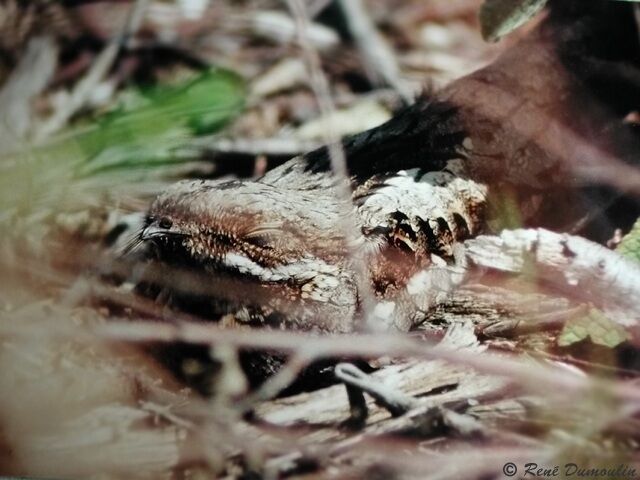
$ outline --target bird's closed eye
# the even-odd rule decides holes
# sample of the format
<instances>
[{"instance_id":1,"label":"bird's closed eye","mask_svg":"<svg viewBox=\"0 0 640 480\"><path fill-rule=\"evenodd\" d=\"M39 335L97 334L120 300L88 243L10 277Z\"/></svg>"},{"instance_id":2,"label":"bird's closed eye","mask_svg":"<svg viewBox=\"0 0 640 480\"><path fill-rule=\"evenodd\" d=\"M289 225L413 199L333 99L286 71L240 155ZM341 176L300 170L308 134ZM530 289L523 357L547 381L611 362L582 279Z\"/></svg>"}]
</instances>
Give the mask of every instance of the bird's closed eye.
<instances>
[{"instance_id":1,"label":"bird's closed eye","mask_svg":"<svg viewBox=\"0 0 640 480\"><path fill-rule=\"evenodd\" d=\"M163 229L172 229L170 228L174 225L173 224L172 220L166 217L163 217L159 220L158 225L159 227Z\"/></svg>"},{"instance_id":2,"label":"bird's closed eye","mask_svg":"<svg viewBox=\"0 0 640 480\"><path fill-rule=\"evenodd\" d=\"M278 237L282 234L281 226L278 224L267 224L269 225L264 225L248 232L244 236L245 239L252 244L262 248L271 249L274 247L274 243Z\"/></svg>"}]
</instances>

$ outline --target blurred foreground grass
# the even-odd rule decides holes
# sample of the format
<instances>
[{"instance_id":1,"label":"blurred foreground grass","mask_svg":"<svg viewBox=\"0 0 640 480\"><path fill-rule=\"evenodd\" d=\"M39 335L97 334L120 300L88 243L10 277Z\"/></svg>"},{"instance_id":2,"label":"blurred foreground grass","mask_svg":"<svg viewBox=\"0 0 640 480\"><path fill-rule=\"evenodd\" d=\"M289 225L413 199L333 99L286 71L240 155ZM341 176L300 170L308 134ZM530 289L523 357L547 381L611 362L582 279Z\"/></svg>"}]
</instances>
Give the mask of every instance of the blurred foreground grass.
<instances>
[{"instance_id":1,"label":"blurred foreground grass","mask_svg":"<svg viewBox=\"0 0 640 480\"><path fill-rule=\"evenodd\" d=\"M60 212L75 212L96 207L126 206L153 195L175 175L175 169L189 159L179 156L174 153L196 136L214 133L222 127L242 109L245 96L244 84L238 76L228 71L214 68L177 85L134 88L128 92L133 99L132 106L123 106L90 120L85 120L39 145L25 145L20 149L0 159L0 229L5 232L3 236L22 241L25 234L31 236L34 244L39 243L44 233L43 226Z\"/></svg>"}]
</instances>

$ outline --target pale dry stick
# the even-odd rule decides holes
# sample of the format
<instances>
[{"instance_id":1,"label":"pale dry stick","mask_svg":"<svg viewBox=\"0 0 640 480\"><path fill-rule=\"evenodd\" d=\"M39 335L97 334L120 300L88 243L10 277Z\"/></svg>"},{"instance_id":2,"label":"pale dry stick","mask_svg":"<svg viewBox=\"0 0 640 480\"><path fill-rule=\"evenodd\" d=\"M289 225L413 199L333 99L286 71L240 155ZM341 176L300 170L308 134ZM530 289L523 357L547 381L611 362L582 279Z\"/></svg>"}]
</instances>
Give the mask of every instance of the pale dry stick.
<instances>
[{"instance_id":1,"label":"pale dry stick","mask_svg":"<svg viewBox=\"0 0 640 480\"><path fill-rule=\"evenodd\" d=\"M297 461L309 457L305 453L305 446L314 458L319 454L319 448L324 449L323 456L333 458L332 463L341 463L335 457L349 454L367 450L367 458L372 454L388 455L387 447L393 449L397 447L397 438L385 436L418 429L422 432L429 428L428 422L423 421L425 416L435 418L442 417L443 421L462 435L475 435L480 431L492 440L503 439L511 444L515 439L524 444L536 443L534 439L520 438L513 434L505 433L466 417L464 422L460 422L460 418L447 407L464 408L470 406L462 393L460 399L429 401L428 397L415 400L415 407L402 416L395 419L381 418L378 408L367 426L360 424L366 429L353 436L342 432L325 429L302 432L302 436L296 441L294 451L287 451L279 462L278 458L273 460L272 468L284 467L294 468ZM300 395L276 402L286 410L292 410L298 407L305 412L285 423L276 422L279 428L273 432L277 435L284 431L283 426L323 425L336 424L344 419L344 414L348 408L344 403L345 399L334 393L314 402L313 397L323 391L319 391ZM325 407L329 409L336 408L334 402L342 404L341 413L332 418L324 417L323 412ZM414 400L408 399L397 402L398 396L392 392L392 404L403 409ZM335 392L338 386L327 388ZM267 425L273 420L266 416ZM259 411L258 418L263 418ZM388 381L392 377L385 377Z\"/></svg>"},{"instance_id":2,"label":"pale dry stick","mask_svg":"<svg viewBox=\"0 0 640 480\"><path fill-rule=\"evenodd\" d=\"M187 321L189 316L173 312L172 316L175 323L137 321L133 322L113 319L113 323L92 327L69 330L54 328L48 334L55 336L95 339L96 335L109 339L128 341L159 341L163 342L184 341L190 343L207 345L226 343L241 347L249 347L268 350L279 350L296 353L303 347L312 351L314 355L327 357L356 356L378 357L386 355L447 360L456 363L469 365L482 371L536 384L558 388L569 393L578 393L595 384L587 380L565 371L524 364L506 356L468 354L461 352L439 351L433 348L434 343L423 340L417 341L391 334L379 334L316 337L295 332L261 331L260 335L251 332L222 329L214 325L205 325ZM20 311L11 314L12 322L2 322L2 334L21 335L41 335L38 330L32 331L22 322L14 321L20 317ZM630 385L618 385L607 383L603 388L609 388L623 398L640 399L640 390ZM96 294L110 299L108 289L97 288ZM146 312L154 318L162 318L163 314L156 309ZM136 305L127 304L138 312Z\"/></svg>"},{"instance_id":3,"label":"pale dry stick","mask_svg":"<svg viewBox=\"0 0 640 480\"><path fill-rule=\"evenodd\" d=\"M327 146L331 167L335 176L336 192L344 208L341 217L341 226L345 236L351 260L356 274L356 278L361 305L365 320L364 328L384 329L384 326L375 325L371 320L375 302L369 279L368 271L363 254L363 249L359 247L364 241L360 232L355 229L357 224L352 204L349 177L344 149L338 136L330 123L324 139ZM301 0L287 0L288 7L295 19L299 41L305 62L310 75L310 85L318 101L321 114L325 118L335 111L335 107L330 92L328 80L322 69L319 55L308 40L306 33L309 26L309 20L305 5Z\"/></svg>"},{"instance_id":4,"label":"pale dry stick","mask_svg":"<svg viewBox=\"0 0 640 480\"><path fill-rule=\"evenodd\" d=\"M188 402L176 400L174 393L155 387L148 387L151 393L141 405L142 409L153 413L190 433L198 441L198 451L207 451L202 459L197 452L193 458L183 458L183 461L203 461L216 469L216 465L223 461L219 455L224 455L228 458L239 455L243 452L250 452L254 455L263 455L274 448L285 448L288 452L296 448L298 436L287 435L283 432L277 432L277 439L273 433L266 432L263 436L256 436L257 428L246 423L240 416L241 410L237 408L232 408L227 404L209 400L196 396L190 396ZM274 439L277 440L278 446L275 445Z\"/></svg>"},{"instance_id":5,"label":"pale dry stick","mask_svg":"<svg viewBox=\"0 0 640 480\"><path fill-rule=\"evenodd\" d=\"M101 325L92 328L76 327L65 329L56 328L43 332L41 328L31 329L26 327L20 316L12 315L13 324L3 321L3 335L12 330L11 334L43 335L50 339L61 333L67 338L92 339L107 338L130 341L135 338L143 341L152 340L169 341L182 340L196 344L220 343L274 348L278 339L281 346L287 345L289 350L294 351L302 345L306 347L314 344L315 349L354 355L363 353L380 355L384 352L399 356L413 356L433 359L437 358L471 366L479 370L509 377L547 391L556 391L568 395L581 395L593 388L605 392L612 397L624 401L628 409L637 409L640 404L640 390L635 386L595 380L575 375L565 371L542 367L533 367L504 356L469 354L426 348L422 342L394 339L384 335L352 335L332 338L292 335L288 332L262 332L260 336L252 332L246 332L217 329L207 325L173 325L140 321ZM40 315L39 311L30 313Z\"/></svg>"},{"instance_id":6,"label":"pale dry stick","mask_svg":"<svg viewBox=\"0 0 640 480\"><path fill-rule=\"evenodd\" d=\"M439 351L432 348L434 344L425 340L417 341L395 335L381 334L316 337L293 332L263 331L258 336L253 332L220 329L216 326L191 323L172 324L156 322L118 320L114 319L113 323L91 327L70 329L52 328L47 335L95 340L96 336L108 339L130 341L159 341L163 342L184 341L189 343L206 345L226 343L241 347L248 347L296 352L303 348L313 350L314 354L328 357L351 356L365 356L374 357L386 355L447 360L456 363L468 365L481 371L504 376L534 385L550 387L572 394L580 393L596 384L587 378L579 377L569 372L527 364L505 356L469 354L458 352ZM2 334L37 336L42 334L41 330L27 327L28 323L20 321L21 312L6 313L10 316L12 322L2 322ZM633 386L598 382L618 396L636 401L640 398L640 389ZM172 317L185 318L181 314L173 313ZM24 312L28 316L34 313Z\"/></svg>"},{"instance_id":7,"label":"pale dry stick","mask_svg":"<svg viewBox=\"0 0 640 480\"><path fill-rule=\"evenodd\" d=\"M100 53L87 73L76 85L67 101L40 128L36 134L36 141L41 141L63 128L71 117L85 105L94 88L105 76L111 68L121 49L131 35L135 33L141 24L149 0L136 0L130 10L125 23L120 34L114 37Z\"/></svg>"},{"instance_id":8,"label":"pale dry stick","mask_svg":"<svg viewBox=\"0 0 640 480\"><path fill-rule=\"evenodd\" d=\"M546 281L575 298L596 304L621 324L627 326L637 341L640 336L640 307L637 301L640 296L640 268L636 263L600 245L580 237L556 233L543 229L531 230L522 229L510 231L505 231L499 236L481 236L465 242L467 258L474 264L484 268L521 274L530 264L535 267L538 278Z\"/></svg>"},{"instance_id":9,"label":"pale dry stick","mask_svg":"<svg viewBox=\"0 0 640 480\"><path fill-rule=\"evenodd\" d=\"M258 335L249 331L222 329L213 325L187 323L176 325L161 322L135 321L121 321L115 320L106 324L84 329L55 329L50 332L52 336L97 338L96 336L106 339L139 342L153 341L160 342L182 341L194 344L208 345L227 343L240 347L297 352L303 344L305 349L314 349L316 355L325 357L358 356L378 357L388 355L406 358L410 357L441 360L469 366L485 373L503 376L541 388L557 390L567 394L583 394L585 390L599 385L610 390L613 395L623 400L634 402L640 401L640 390L637 386L617 384L598 379L589 379L565 370L549 366L535 365L514 359L504 355L470 353L433 348L434 344L423 340L417 341L392 334L357 334L315 337L293 332L263 331ZM39 335L38 331L2 325L2 334L22 334Z\"/></svg>"},{"instance_id":10,"label":"pale dry stick","mask_svg":"<svg viewBox=\"0 0 640 480\"><path fill-rule=\"evenodd\" d=\"M368 455L374 453L388 459L387 448L392 445L386 440L380 440L371 435L378 433L392 433L393 429L384 429L380 432L376 431L368 431L366 435L361 434L341 441L336 444L326 442L319 444L314 440L313 448L306 452L300 446L309 444L306 435L298 438L287 436L287 442L291 447L287 452L267 462L268 470L273 473L297 468L299 460L307 458L323 459L327 457L332 457L332 463L341 463L334 455L350 456L366 449ZM502 431L490 431L492 439L498 438L513 441L513 437L509 433L505 436ZM282 429L273 431L264 431L263 434L274 435L280 441L284 439ZM533 440L534 439L521 438L530 448L538 444ZM532 451L533 453L529 455L529 460L533 454L538 455L545 454L543 450ZM391 422L405 422L411 420L408 416ZM422 415L422 410L412 411L411 416L418 416ZM253 442L256 438L249 436L248 440Z\"/></svg>"},{"instance_id":11,"label":"pale dry stick","mask_svg":"<svg viewBox=\"0 0 640 480\"><path fill-rule=\"evenodd\" d=\"M287 44L291 42L298 34L295 20L285 13L280 11L270 10L259 10L241 17L249 20L249 25L253 33L261 37L265 37L276 43ZM340 39L337 33L330 27L314 22L308 21L305 36L308 42L316 49L320 51L328 51L339 45Z\"/></svg>"},{"instance_id":12,"label":"pale dry stick","mask_svg":"<svg viewBox=\"0 0 640 480\"><path fill-rule=\"evenodd\" d=\"M414 398L396 390L386 385L379 380L367 374L352 364L348 363L341 363L335 366L335 376L344 383L347 388L355 388L362 392L366 393L373 397L378 403L386 409L394 416L398 416L403 414L419 405L420 401Z\"/></svg>"},{"instance_id":13,"label":"pale dry stick","mask_svg":"<svg viewBox=\"0 0 640 480\"><path fill-rule=\"evenodd\" d=\"M184 341L195 344L207 344L228 343L240 347L248 347L296 352L303 346L318 356L334 357L359 355L373 357L387 355L448 360L457 363L466 364L486 372L543 385L554 385L569 392L588 388L589 382L568 372L527 365L504 356L468 354L460 352L439 351L432 348L435 344L424 340L417 341L390 334L360 335L316 337L295 332L263 331L258 336L251 332L220 329L214 325L205 325L187 321L189 316L173 312L172 316L179 324L171 324L156 322L120 322L116 319L111 323L86 329L64 330L53 329L48 333L55 335L93 338L97 335L106 338L128 341ZM3 333L19 335L39 335L38 331L30 332L23 322L5 322L2 326ZM640 398L640 391L630 386L610 386L621 391L620 395L631 398ZM96 294L118 301L107 289L97 287ZM161 312L150 305L147 314L155 318L163 318ZM20 312L15 312L11 314L15 321ZM137 311L138 307L128 304Z\"/></svg>"},{"instance_id":14,"label":"pale dry stick","mask_svg":"<svg viewBox=\"0 0 640 480\"><path fill-rule=\"evenodd\" d=\"M313 430L307 432L303 431L287 430L281 428L271 429L268 425L252 426L247 430L242 429L238 431L239 437L236 441L246 441L254 448L258 447L257 441L262 441L269 445L278 445L277 450L283 452L267 462L266 467L268 471L273 473L297 469L300 461L306 459L314 459L323 465L329 458L333 458L332 463L335 463L335 455L347 455L367 449L369 454L384 455L394 442L379 438L378 434L394 434L394 428L379 430L368 431L365 435L359 434L350 441L350 437L336 444L328 439L318 442ZM202 418L195 422L203 428L203 421L211 415L210 409L204 408L190 415L191 406L187 406L187 410L183 411L181 415L187 418ZM416 410L409 415L398 420L399 425L411 425L412 419L420 416L420 411ZM501 431L491 431L492 439L504 437ZM342 438L337 431L331 438ZM241 449L246 452L246 447ZM304 423L298 423L299 427ZM272 447L270 451L274 453Z\"/></svg>"},{"instance_id":15,"label":"pale dry stick","mask_svg":"<svg viewBox=\"0 0 640 480\"><path fill-rule=\"evenodd\" d=\"M364 5L362 0L338 0L346 18L348 27L355 40L358 49L363 57L368 76L376 83L385 83L397 91L406 102L412 102L414 98L412 90L400 77L400 69L393 49L377 30Z\"/></svg>"},{"instance_id":16,"label":"pale dry stick","mask_svg":"<svg viewBox=\"0 0 640 480\"><path fill-rule=\"evenodd\" d=\"M210 150L217 153L228 153L252 155L291 156L295 156L319 148L321 143L311 140L306 140L295 137L285 137L287 136L264 138L228 138L217 136L208 136L191 140L188 144L181 148L184 150L192 149L198 151L205 150Z\"/></svg>"},{"instance_id":17,"label":"pale dry stick","mask_svg":"<svg viewBox=\"0 0 640 480\"><path fill-rule=\"evenodd\" d=\"M289 451L266 462L270 472L279 473L278 479L299 467L301 461L311 458L318 460L330 461L333 466L337 468L343 464L353 463L354 459L359 458L355 463L362 463L363 459L378 458L380 463L386 464L388 459L396 459L397 455L410 457L419 463L409 462L416 468L410 468L423 473L434 467L429 454L450 458L462 456L467 449L465 444L464 451L450 456L451 448L447 449L448 453L438 452L437 447L432 450L423 447L417 439L393 437L393 435L422 425L425 416L438 416L438 410L428 406L421 406L399 418L376 422L380 427L392 423L396 428L382 429L378 431L371 431L369 427L376 428L376 424L367 427L367 431L351 435L346 435L339 433L318 439L314 432L302 435L295 443L294 452ZM512 446L508 448L517 448L513 445L521 444L519 448L533 448L541 443L521 436L486 427L486 433L491 435L490 439L494 441L499 440L505 442L496 446L500 450L507 444ZM445 409L441 411L448 421L455 414ZM410 470L402 467L404 462L398 462L401 471ZM496 445L489 450L495 455ZM420 452L419 456L408 452ZM465 474L458 478L468 478Z\"/></svg>"},{"instance_id":18,"label":"pale dry stick","mask_svg":"<svg viewBox=\"0 0 640 480\"><path fill-rule=\"evenodd\" d=\"M567 228L567 233L574 235L578 234L618 199L618 197L613 197L602 205L598 205L591 211L587 213L580 218Z\"/></svg>"},{"instance_id":19,"label":"pale dry stick","mask_svg":"<svg viewBox=\"0 0 640 480\"><path fill-rule=\"evenodd\" d=\"M150 401L141 401L139 406L143 410L154 414L161 418L164 418L172 424L187 430L196 430L196 424L188 419L185 419L175 414L171 410L171 405L166 405L160 404Z\"/></svg>"},{"instance_id":20,"label":"pale dry stick","mask_svg":"<svg viewBox=\"0 0 640 480\"><path fill-rule=\"evenodd\" d=\"M502 415L516 420L526 417L528 397L515 397L509 393L510 382L500 377L479 374L468 368L437 360L415 361L401 362L380 369L370 374L353 374L345 369L344 364L336 367L335 374L347 387L346 396L342 385L333 385L317 391L299 394L259 405L255 411L257 417L269 423L281 427L309 424L329 425L344 421L346 413L351 412L350 422L352 426L364 427L367 433L376 434L404 430L408 423L400 422L405 426L385 428L389 412L394 416L403 415L419 407L438 408L462 408L479 419L496 419ZM365 399L365 392L371 399ZM415 412L409 416L419 415Z\"/></svg>"},{"instance_id":21,"label":"pale dry stick","mask_svg":"<svg viewBox=\"0 0 640 480\"><path fill-rule=\"evenodd\" d=\"M25 52L21 57L18 63L4 83L0 92L0 153L4 154L16 149L29 131L32 125L32 101L34 97L44 90L54 73L57 65L58 47L50 36L38 36L30 39ZM22 165L25 159L21 157L20 162Z\"/></svg>"},{"instance_id":22,"label":"pale dry stick","mask_svg":"<svg viewBox=\"0 0 640 480\"><path fill-rule=\"evenodd\" d=\"M334 0L311 0L308 4L307 8L311 18L314 18Z\"/></svg>"},{"instance_id":23,"label":"pale dry stick","mask_svg":"<svg viewBox=\"0 0 640 480\"><path fill-rule=\"evenodd\" d=\"M222 455L228 458L239 455L243 452L250 452L254 455L258 452L266 452L273 448L274 435L257 436L255 433L257 429L244 422L237 414L237 410L222 409L219 404L213 403L196 396L191 396L188 402L176 403L162 397L162 404L156 400L142 402L140 408L145 411L152 413L189 433L195 443L196 452L190 454L187 449L183 449L184 455L182 462L197 461L203 461L216 470L223 461ZM298 446L297 438L279 432L277 439L280 448L286 448L289 452ZM202 451L204 455L200 456Z\"/></svg>"},{"instance_id":24,"label":"pale dry stick","mask_svg":"<svg viewBox=\"0 0 640 480\"><path fill-rule=\"evenodd\" d=\"M264 382L255 392L250 394L242 403L239 408L240 412L249 410L257 403L275 398L278 395L294 382L299 375L313 360L315 356L312 349L305 349L305 352L299 352L289 359L286 364Z\"/></svg>"}]
</instances>

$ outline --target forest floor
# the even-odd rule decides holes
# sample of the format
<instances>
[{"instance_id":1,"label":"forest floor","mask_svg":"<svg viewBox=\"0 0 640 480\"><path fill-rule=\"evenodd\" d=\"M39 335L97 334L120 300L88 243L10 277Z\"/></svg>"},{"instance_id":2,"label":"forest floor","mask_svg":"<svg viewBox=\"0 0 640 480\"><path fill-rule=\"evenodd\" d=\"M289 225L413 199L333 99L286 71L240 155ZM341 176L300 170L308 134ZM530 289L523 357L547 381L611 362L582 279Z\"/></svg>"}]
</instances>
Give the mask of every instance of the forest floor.
<instances>
[{"instance_id":1,"label":"forest floor","mask_svg":"<svg viewBox=\"0 0 640 480\"><path fill-rule=\"evenodd\" d=\"M490 63L532 28L533 22L497 43L483 41L478 20L479 0L307 0L307 16L299 14L303 1L99 1L67 6L56 2L15 0L0 5L0 157L0 226L4 235L0 257L0 475L67 478L401 478L466 479L522 476L530 462L565 476L594 473L603 478L640 478L638 407L640 403L637 315L625 325L611 318L637 311L634 300L610 312L556 290L541 290L526 277L470 282L430 314L426 323L408 335L363 333L326 337L283 331L256 332L208 322L136 294L131 281L117 282L106 241L123 218L146 210L155 196L174 181L186 178L255 178L288 159L325 144L330 137L354 134L386 122L401 105ZM283 369L257 389L249 392L236 358L240 348L285 350L291 354ZM277 397L311 361L328 358L359 359L336 367L337 384L284 397ZM196 346L214 361L210 365L188 356L180 359L181 381L156 360L162 345ZM319 59L332 110L325 116L307 67ZM476 262L493 262L499 253L490 241L477 244ZM629 295L640 291L638 271L621 266ZM185 379L211 382L216 395L201 397ZM617 276L603 297L615 298L621 288ZM584 248L608 261L610 252ZM553 264L552 276L564 268Z\"/></svg>"}]
</instances>

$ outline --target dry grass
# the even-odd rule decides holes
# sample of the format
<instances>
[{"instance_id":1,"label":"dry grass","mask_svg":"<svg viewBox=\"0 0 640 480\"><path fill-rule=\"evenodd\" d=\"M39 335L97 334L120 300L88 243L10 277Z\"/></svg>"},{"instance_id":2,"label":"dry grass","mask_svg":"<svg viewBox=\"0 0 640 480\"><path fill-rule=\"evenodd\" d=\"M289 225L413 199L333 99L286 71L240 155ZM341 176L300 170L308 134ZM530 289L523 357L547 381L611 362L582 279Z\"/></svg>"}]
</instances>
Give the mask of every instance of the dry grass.
<instances>
[{"instance_id":1,"label":"dry grass","mask_svg":"<svg viewBox=\"0 0 640 480\"><path fill-rule=\"evenodd\" d=\"M552 466L571 462L585 468L638 464L638 411L640 404L637 361L623 356L637 356L636 337L615 349L586 342L572 349L556 348L565 321L583 301L574 295L545 289L530 275L519 282L483 277L451 303L449 310L436 312L431 322L412 334L364 333L336 336L229 328L229 318L213 324L134 293L131 280L115 282L130 273L101 242L109 230L127 213L144 210L150 199L170 182L185 175L184 164L110 172L78 177L71 174L84 153L66 147L33 149L3 156L1 163L0 346L0 474L68 478L210 478L213 474L232 479L249 472L268 478L300 476L351 478L499 478L506 462ZM176 32L190 26L202 33L204 59L218 58L255 82L265 77L271 59L301 58L312 66L312 91L298 85L276 85L269 96L251 97L246 109L224 133L232 138L283 136L322 113L356 104L366 96L353 91L340 73L323 71L333 59L308 37L300 47L293 41L267 41L251 27L263 3L240 7L224 2L193 22L170 23ZM396 54L403 86L427 73L411 67L420 64L441 83L493 58L495 51L479 42L469 21L478 2L442 2L443 11L407 0L371 10L390 15L388 38L412 47ZM274 400L309 363L328 358L360 359L380 369L366 378L364 399L342 384ZM219 367L212 379L215 395L205 399L176 380L148 350L175 342L206 347ZM249 348L288 352L288 363L256 391L247 391L237 352ZM214 163L203 159L202 139L179 137L190 149L185 155L198 167L214 165L222 175L231 170L221 154ZM637 172L611 168L590 166L589 175L607 174L611 183L627 191L637 189ZM368 394L376 388L396 395L411 406L395 418ZM308 33L321 26L308 26L302 2L291 0L292 25ZM362 65L348 65L359 54L346 50L333 70L350 69L362 76ZM146 28L159 28L163 4L151 2ZM331 159L336 171L344 175L344 161L338 148ZM373 94L398 100L398 91L375 87ZM354 406L365 404L367 415L354 426ZM350 126L338 125L327 140L333 144ZM435 63L432 48L437 40L448 45ZM199 39L185 36L184 48L196 53ZM240 20L225 26L218 8ZM510 325L493 335L481 332L496 324ZM259 173L261 160L250 159L250 174ZM203 369L201 362L182 362L183 369ZM52 104L53 89L39 94ZM177 283L180 272L171 272L166 277ZM116 91L123 86L106 73ZM491 296L501 287L510 295ZM424 31L435 24L446 31ZM64 112L83 111L75 104ZM400 27L410 39L398 38ZM420 34L427 46L418 48ZM269 167L281 160L269 157Z\"/></svg>"}]
</instances>

